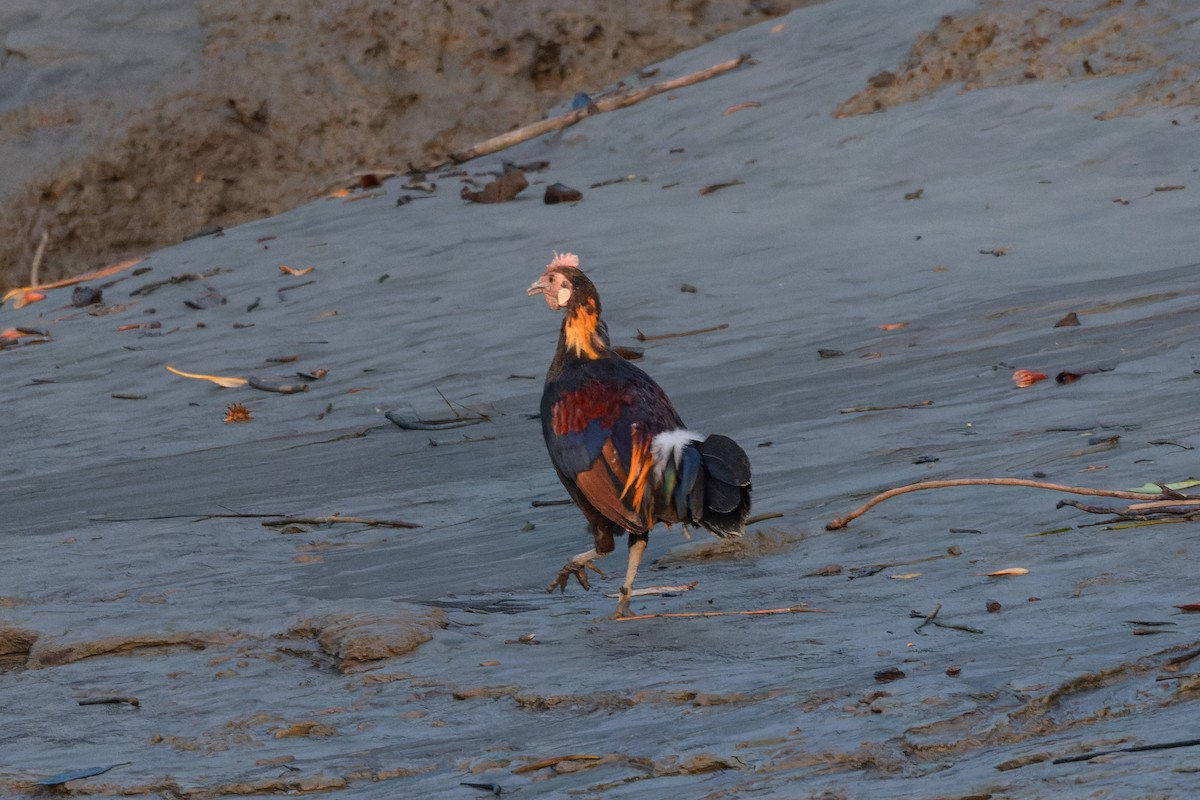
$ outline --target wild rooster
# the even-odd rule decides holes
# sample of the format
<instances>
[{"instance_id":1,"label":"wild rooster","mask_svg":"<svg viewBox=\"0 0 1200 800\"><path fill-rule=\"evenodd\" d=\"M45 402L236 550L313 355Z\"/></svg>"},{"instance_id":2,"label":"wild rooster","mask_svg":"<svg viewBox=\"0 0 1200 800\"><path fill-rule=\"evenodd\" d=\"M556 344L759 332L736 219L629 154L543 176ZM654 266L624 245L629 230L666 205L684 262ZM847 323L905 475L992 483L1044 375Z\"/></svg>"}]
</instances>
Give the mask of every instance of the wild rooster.
<instances>
[{"instance_id":1,"label":"wild rooster","mask_svg":"<svg viewBox=\"0 0 1200 800\"><path fill-rule=\"evenodd\" d=\"M687 429L662 388L642 370L611 350L596 287L578 267L578 256L558 253L543 275L528 290L529 296L543 294L550 309L565 311L556 353L548 370L540 409L545 443L559 478L585 517L595 542L593 548L570 559L546 591L564 590L573 574L584 589L590 589L586 569L605 575L593 563L614 550L614 536L629 533L629 559L615 616L628 616L631 589L651 530L657 522L703 527L720 537L741 537L750 507L750 466L748 456L732 439L717 434L704 437Z\"/></svg>"}]
</instances>

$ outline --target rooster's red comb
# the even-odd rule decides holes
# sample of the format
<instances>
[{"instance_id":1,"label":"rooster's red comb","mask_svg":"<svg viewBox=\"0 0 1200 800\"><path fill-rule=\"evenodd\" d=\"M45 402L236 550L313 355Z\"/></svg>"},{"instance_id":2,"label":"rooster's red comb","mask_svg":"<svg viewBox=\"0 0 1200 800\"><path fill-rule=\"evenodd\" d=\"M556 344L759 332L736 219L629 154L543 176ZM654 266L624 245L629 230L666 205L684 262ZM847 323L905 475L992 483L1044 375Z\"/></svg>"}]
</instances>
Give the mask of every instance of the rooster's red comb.
<instances>
[{"instance_id":1,"label":"rooster's red comb","mask_svg":"<svg viewBox=\"0 0 1200 800\"><path fill-rule=\"evenodd\" d=\"M578 268L579 264L579 257L572 253L567 252L563 253L554 252L554 257L552 261L548 266L548 269L559 267L569 267Z\"/></svg>"}]
</instances>

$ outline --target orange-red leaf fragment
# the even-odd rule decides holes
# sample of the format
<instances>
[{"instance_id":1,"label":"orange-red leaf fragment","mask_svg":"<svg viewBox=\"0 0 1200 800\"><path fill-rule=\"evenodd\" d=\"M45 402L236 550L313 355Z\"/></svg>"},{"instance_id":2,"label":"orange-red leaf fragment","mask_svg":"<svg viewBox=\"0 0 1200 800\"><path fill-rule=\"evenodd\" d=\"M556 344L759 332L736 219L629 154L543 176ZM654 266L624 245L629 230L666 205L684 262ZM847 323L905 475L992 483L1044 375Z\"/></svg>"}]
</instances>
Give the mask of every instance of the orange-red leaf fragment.
<instances>
[{"instance_id":1,"label":"orange-red leaf fragment","mask_svg":"<svg viewBox=\"0 0 1200 800\"><path fill-rule=\"evenodd\" d=\"M901 329L910 325L910 322L900 322L898 323L890 323L882 324L878 326L881 330L888 331Z\"/></svg>"},{"instance_id":2,"label":"orange-red leaf fragment","mask_svg":"<svg viewBox=\"0 0 1200 800\"><path fill-rule=\"evenodd\" d=\"M303 276L313 271L315 267L309 267L301 269L293 268L285 265L281 265L280 270L288 275L297 276Z\"/></svg>"},{"instance_id":3,"label":"orange-red leaf fragment","mask_svg":"<svg viewBox=\"0 0 1200 800\"><path fill-rule=\"evenodd\" d=\"M1200 603L1189 603L1176 605L1174 607L1188 613L1200 613Z\"/></svg>"},{"instance_id":4,"label":"orange-red leaf fragment","mask_svg":"<svg viewBox=\"0 0 1200 800\"><path fill-rule=\"evenodd\" d=\"M43 292L31 289L22 292L16 295L14 301L13 309L20 309L32 303L40 301L45 299L47 295Z\"/></svg>"},{"instance_id":5,"label":"orange-red leaf fragment","mask_svg":"<svg viewBox=\"0 0 1200 800\"><path fill-rule=\"evenodd\" d=\"M1048 375L1039 372L1021 369L1014 372L1012 378L1017 388L1026 388L1039 381L1047 379Z\"/></svg>"}]
</instances>

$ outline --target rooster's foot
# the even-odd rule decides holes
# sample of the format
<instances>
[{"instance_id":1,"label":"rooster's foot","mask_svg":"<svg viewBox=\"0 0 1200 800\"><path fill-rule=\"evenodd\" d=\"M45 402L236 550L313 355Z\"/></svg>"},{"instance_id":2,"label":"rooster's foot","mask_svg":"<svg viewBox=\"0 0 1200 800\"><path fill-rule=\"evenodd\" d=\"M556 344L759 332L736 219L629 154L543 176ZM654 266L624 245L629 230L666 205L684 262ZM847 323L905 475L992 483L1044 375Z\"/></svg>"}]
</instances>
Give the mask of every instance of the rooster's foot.
<instances>
[{"instance_id":1,"label":"rooster's foot","mask_svg":"<svg viewBox=\"0 0 1200 800\"><path fill-rule=\"evenodd\" d=\"M564 593L572 575L576 578L584 590L590 590L590 584L586 571L590 569L602 577L608 576L596 566L594 561L602 555L592 550L574 557L562 568L556 578L547 588L547 592L553 592L556 588Z\"/></svg>"}]
</instances>

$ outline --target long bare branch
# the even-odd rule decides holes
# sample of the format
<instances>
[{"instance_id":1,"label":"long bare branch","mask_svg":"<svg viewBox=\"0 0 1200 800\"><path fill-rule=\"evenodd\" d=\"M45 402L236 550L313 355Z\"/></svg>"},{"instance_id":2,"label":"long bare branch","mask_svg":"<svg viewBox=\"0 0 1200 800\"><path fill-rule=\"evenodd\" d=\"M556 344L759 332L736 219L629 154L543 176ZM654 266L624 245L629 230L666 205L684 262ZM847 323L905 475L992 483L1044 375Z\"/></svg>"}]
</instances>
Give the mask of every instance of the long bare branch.
<instances>
[{"instance_id":1,"label":"long bare branch","mask_svg":"<svg viewBox=\"0 0 1200 800\"><path fill-rule=\"evenodd\" d=\"M573 125L590 115L606 112L630 106L662 93L700 82L732 70L747 62L751 58L747 53L733 59L693 73L636 90L616 94L597 100L591 108L582 108L537 122L486 140L464 150L450 154L454 162L460 163L496 152L544 134L564 129Z\"/></svg>"},{"instance_id":2,"label":"long bare branch","mask_svg":"<svg viewBox=\"0 0 1200 800\"><path fill-rule=\"evenodd\" d=\"M1160 501L1170 499L1165 493L1149 493L1098 489L1087 487L1076 487L1026 479L1010 478L966 478L938 481L927 481L891 489L877 495L860 507L844 517L836 518L826 525L826 530L838 530L844 528L852 521L879 503L902 494L929 489L982 485L1017 486L1081 495L1109 497L1142 501Z\"/></svg>"}]
</instances>

